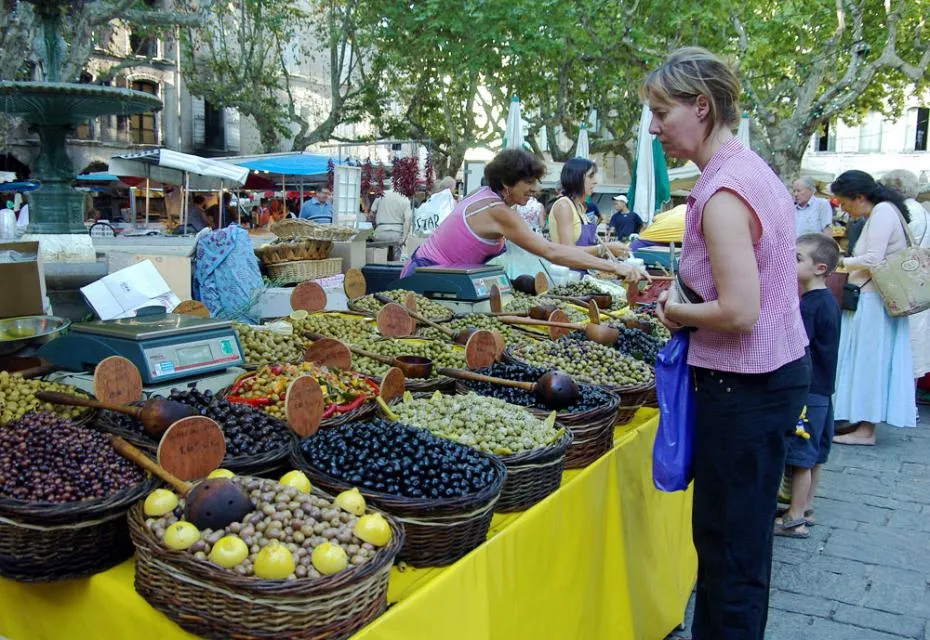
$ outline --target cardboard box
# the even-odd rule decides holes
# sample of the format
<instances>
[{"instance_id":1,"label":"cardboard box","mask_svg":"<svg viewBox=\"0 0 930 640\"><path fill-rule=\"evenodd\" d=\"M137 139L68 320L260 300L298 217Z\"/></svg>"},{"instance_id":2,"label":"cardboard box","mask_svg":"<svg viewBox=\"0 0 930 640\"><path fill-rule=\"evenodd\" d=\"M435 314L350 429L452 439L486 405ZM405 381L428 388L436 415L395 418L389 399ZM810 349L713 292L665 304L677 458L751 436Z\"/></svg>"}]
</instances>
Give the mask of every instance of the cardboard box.
<instances>
[{"instance_id":1,"label":"cardboard box","mask_svg":"<svg viewBox=\"0 0 930 640\"><path fill-rule=\"evenodd\" d=\"M0 318L45 314L46 293L44 271L38 258L39 242L0 243L0 281L4 286L4 295L0 296Z\"/></svg>"},{"instance_id":2,"label":"cardboard box","mask_svg":"<svg viewBox=\"0 0 930 640\"><path fill-rule=\"evenodd\" d=\"M340 258L343 260L342 269L343 274L350 268L362 268L366 263L366 244L368 237L372 234L372 230L362 230L354 236L351 240L343 242L333 242L330 258Z\"/></svg>"},{"instance_id":3,"label":"cardboard box","mask_svg":"<svg viewBox=\"0 0 930 640\"><path fill-rule=\"evenodd\" d=\"M290 298L293 288L289 287L270 287L263 290L258 299L258 315L261 320L286 317L291 313L292 309L290 302ZM348 309L347 305L348 301L343 290L343 274L314 280L322 286L327 296L327 302L326 309L330 311L344 311Z\"/></svg>"},{"instance_id":4,"label":"cardboard box","mask_svg":"<svg viewBox=\"0 0 930 640\"><path fill-rule=\"evenodd\" d=\"M112 274L125 268L147 260L151 262L175 295L182 300L191 300L191 287L192 269L191 258L184 256L161 254L150 254L116 251L111 251L107 253L108 273Z\"/></svg>"},{"instance_id":5,"label":"cardboard box","mask_svg":"<svg viewBox=\"0 0 930 640\"><path fill-rule=\"evenodd\" d=\"M387 247L381 247L377 248L366 248L366 264L377 264L387 262L389 250Z\"/></svg>"}]
</instances>

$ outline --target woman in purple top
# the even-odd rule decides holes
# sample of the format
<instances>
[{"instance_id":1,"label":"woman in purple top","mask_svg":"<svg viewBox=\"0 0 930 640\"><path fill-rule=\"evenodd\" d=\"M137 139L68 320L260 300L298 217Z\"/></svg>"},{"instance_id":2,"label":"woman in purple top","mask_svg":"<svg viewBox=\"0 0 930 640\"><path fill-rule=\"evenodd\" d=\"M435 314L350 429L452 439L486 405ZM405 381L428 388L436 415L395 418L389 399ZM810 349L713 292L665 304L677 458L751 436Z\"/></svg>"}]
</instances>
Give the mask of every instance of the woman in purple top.
<instances>
[{"instance_id":1,"label":"woman in purple top","mask_svg":"<svg viewBox=\"0 0 930 640\"><path fill-rule=\"evenodd\" d=\"M694 47L677 50L645 82L642 92L653 114L650 132L658 137L667 155L694 161L702 173L689 198L679 276L691 303L663 294L656 312L671 330L692 329L688 359L695 385L693 536L699 563L693 631L694 640L754 640L764 638L767 616L776 497L785 462L787 441L800 415L809 387L810 365L806 352L807 338L799 310L793 201L784 184L757 154L742 146L732 133L739 120L740 81L725 63L704 49Z\"/></svg>"},{"instance_id":2,"label":"woman in purple top","mask_svg":"<svg viewBox=\"0 0 930 640\"><path fill-rule=\"evenodd\" d=\"M535 156L522 150L508 149L498 154L485 168L486 185L461 201L426 241L415 252L402 271L401 277L411 275L417 267L437 265L442 266L460 266L482 264L503 252L506 239L529 252L557 264L576 269L596 269L614 273L629 280L638 280L646 275L644 271L626 264L609 262L596 256L582 248L549 242L539 234L532 231L520 215L513 209L514 205L525 205L537 187L538 180L544 175L545 167Z\"/></svg>"}]
</instances>

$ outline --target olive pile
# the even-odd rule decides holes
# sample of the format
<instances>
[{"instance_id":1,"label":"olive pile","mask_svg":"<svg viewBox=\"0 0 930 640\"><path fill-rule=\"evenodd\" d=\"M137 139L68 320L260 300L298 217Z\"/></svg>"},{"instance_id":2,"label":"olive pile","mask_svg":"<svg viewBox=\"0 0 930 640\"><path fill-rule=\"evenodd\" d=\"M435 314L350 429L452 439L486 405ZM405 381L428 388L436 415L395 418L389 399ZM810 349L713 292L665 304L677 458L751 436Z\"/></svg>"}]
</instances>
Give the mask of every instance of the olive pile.
<instances>
[{"instance_id":1,"label":"olive pile","mask_svg":"<svg viewBox=\"0 0 930 640\"><path fill-rule=\"evenodd\" d=\"M489 383L473 381L465 381L466 388L481 395L499 398L510 404L542 410L549 410L545 403L539 400L533 392ZM478 373L500 378L529 382L536 382L547 370L543 368L533 367L521 364L512 364L496 363L490 367L477 370ZM612 397L595 385L579 384L580 395L576 403L558 412L562 414L582 413L605 406L611 402Z\"/></svg>"},{"instance_id":2,"label":"olive pile","mask_svg":"<svg viewBox=\"0 0 930 640\"><path fill-rule=\"evenodd\" d=\"M517 346L511 350L515 357L534 366L558 369L580 380L602 385L623 386L630 386L642 384L652 380L654 375L650 367L643 363L625 355L614 349L594 342L564 339Z\"/></svg>"},{"instance_id":3,"label":"olive pile","mask_svg":"<svg viewBox=\"0 0 930 640\"><path fill-rule=\"evenodd\" d=\"M311 332L334 338L350 344L355 344L368 340L374 335L375 327L370 320L361 316L351 316L332 313L316 313L294 322L295 332L306 338Z\"/></svg>"},{"instance_id":4,"label":"olive pile","mask_svg":"<svg viewBox=\"0 0 930 640\"><path fill-rule=\"evenodd\" d=\"M592 295L605 295L605 292L599 289L596 285L589 281L584 280L570 282L557 286L548 292L553 295L576 297L582 297ZM625 299L617 296L611 296L611 304L610 309L622 309L625 305Z\"/></svg>"},{"instance_id":5,"label":"olive pile","mask_svg":"<svg viewBox=\"0 0 930 640\"><path fill-rule=\"evenodd\" d=\"M0 429L0 496L24 502L64 503L103 498L143 482L145 473L115 452L106 435L72 425L70 421L50 412L30 412Z\"/></svg>"},{"instance_id":6,"label":"olive pile","mask_svg":"<svg viewBox=\"0 0 930 640\"><path fill-rule=\"evenodd\" d=\"M426 430L380 420L350 423L341 427L325 429L302 441L300 447L307 462L319 471L347 483L373 491L410 498L440 499L461 497L477 493L496 481L498 472L487 457L482 456L472 449L433 435Z\"/></svg>"},{"instance_id":7,"label":"olive pile","mask_svg":"<svg viewBox=\"0 0 930 640\"><path fill-rule=\"evenodd\" d=\"M669 340L671 336L669 331L658 319L654 314L648 313L625 313L618 320L612 321L608 324L617 328L633 325L631 328L638 328L646 334L656 338L663 344Z\"/></svg>"},{"instance_id":8,"label":"olive pile","mask_svg":"<svg viewBox=\"0 0 930 640\"><path fill-rule=\"evenodd\" d=\"M226 457L236 457L255 456L274 451L290 444L289 427L282 421L260 410L244 404L235 404L216 396L210 391L201 391L196 389L183 391L175 389L171 391L169 399L194 407L201 415L215 420L223 430L226 443ZM147 437L140 421L133 417L113 412L106 412L115 426L143 437Z\"/></svg>"},{"instance_id":9,"label":"olive pile","mask_svg":"<svg viewBox=\"0 0 930 640\"><path fill-rule=\"evenodd\" d=\"M532 341L534 339L529 334L488 315L475 313L459 317L443 325L455 331L462 331L471 328L482 330L496 331L502 334L507 345L518 344ZM421 327L418 331L418 335L431 339L448 340L447 336L441 332L431 327Z\"/></svg>"},{"instance_id":10,"label":"olive pile","mask_svg":"<svg viewBox=\"0 0 930 640\"><path fill-rule=\"evenodd\" d=\"M617 350L624 354L651 365L655 365L656 358L663 345L662 341L636 328L630 328L620 324L617 328L619 335L613 346ZM589 340L583 332L574 331L564 339L584 341Z\"/></svg>"},{"instance_id":11,"label":"olive pile","mask_svg":"<svg viewBox=\"0 0 930 640\"><path fill-rule=\"evenodd\" d=\"M392 357L406 355L424 357L432 360L434 371L438 367L463 368L467 367L464 351L461 347L456 348L447 340L427 340L381 339L357 345L365 350ZM391 367L365 357L353 356L353 368L365 374L379 376L384 374ZM438 376L434 373L433 378Z\"/></svg>"},{"instance_id":12,"label":"olive pile","mask_svg":"<svg viewBox=\"0 0 930 640\"><path fill-rule=\"evenodd\" d=\"M509 404L503 400L471 393L464 395L443 395L436 391L431 397L414 399L407 394L402 402L390 407L400 422L430 430L434 434L493 455L505 456L541 448L555 439L558 434L551 421L540 420L522 408Z\"/></svg>"},{"instance_id":13,"label":"olive pile","mask_svg":"<svg viewBox=\"0 0 930 640\"><path fill-rule=\"evenodd\" d=\"M449 308L419 294L415 294L417 313L434 321L450 319L454 313ZM359 310L373 315L377 314L384 305L372 295L366 295L352 301L352 306ZM404 306L409 291L401 289L380 292L381 294Z\"/></svg>"},{"instance_id":14,"label":"olive pile","mask_svg":"<svg viewBox=\"0 0 930 640\"><path fill-rule=\"evenodd\" d=\"M523 312L527 311L532 307L540 305L552 305L564 311L571 322L582 322L587 320L587 313L572 305L568 301L542 296L529 296L514 291L514 297L504 306L503 310L509 312Z\"/></svg>"},{"instance_id":15,"label":"olive pile","mask_svg":"<svg viewBox=\"0 0 930 640\"><path fill-rule=\"evenodd\" d=\"M72 386L45 381L38 379L24 379L20 374L0 371L0 426L21 417L29 411L51 411L63 417L74 419L87 410L82 407L74 407L41 402L34 396L37 391L48 391L84 395Z\"/></svg>"},{"instance_id":16,"label":"olive pile","mask_svg":"<svg viewBox=\"0 0 930 640\"><path fill-rule=\"evenodd\" d=\"M301 339L294 335L285 335L254 327L246 324L236 323L235 328L239 336L243 348L245 361L249 363L272 363L301 361L306 347Z\"/></svg>"},{"instance_id":17,"label":"olive pile","mask_svg":"<svg viewBox=\"0 0 930 640\"><path fill-rule=\"evenodd\" d=\"M320 574L311 562L312 550L326 543L338 545L345 551L348 561L348 569L362 565L373 559L379 551L373 545L362 541L353 534L353 527L360 518L339 508L326 498L277 483L273 480L250 477L237 478L233 481L240 482L248 492L256 509L241 520L221 529L200 531L199 539L185 550L199 560L207 562L214 545L226 536L237 536L248 546L248 554L244 560L225 570L244 576L253 576L255 561L262 550L274 541L286 547L293 557L294 571L284 579L321 578ZM176 509L158 518L146 518L145 525L160 540L164 541L166 529L178 522L184 511L185 501L181 498Z\"/></svg>"}]
</instances>

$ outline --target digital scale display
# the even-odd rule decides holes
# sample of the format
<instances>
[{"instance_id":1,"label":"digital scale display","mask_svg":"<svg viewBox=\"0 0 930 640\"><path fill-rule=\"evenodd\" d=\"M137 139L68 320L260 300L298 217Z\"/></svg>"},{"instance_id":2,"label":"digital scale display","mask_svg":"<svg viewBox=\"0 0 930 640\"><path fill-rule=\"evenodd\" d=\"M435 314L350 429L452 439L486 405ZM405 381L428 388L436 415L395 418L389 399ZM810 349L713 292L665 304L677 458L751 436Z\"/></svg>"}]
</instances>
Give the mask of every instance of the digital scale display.
<instances>
[{"instance_id":1,"label":"digital scale display","mask_svg":"<svg viewBox=\"0 0 930 640\"><path fill-rule=\"evenodd\" d=\"M177 345L167 345L145 348L144 352L148 371L152 378L156 380L181 373L190 374L224 365L235 364L240 358L238 350L230 337L217 337L196 342Z\"/></svg>"}]
</instances>

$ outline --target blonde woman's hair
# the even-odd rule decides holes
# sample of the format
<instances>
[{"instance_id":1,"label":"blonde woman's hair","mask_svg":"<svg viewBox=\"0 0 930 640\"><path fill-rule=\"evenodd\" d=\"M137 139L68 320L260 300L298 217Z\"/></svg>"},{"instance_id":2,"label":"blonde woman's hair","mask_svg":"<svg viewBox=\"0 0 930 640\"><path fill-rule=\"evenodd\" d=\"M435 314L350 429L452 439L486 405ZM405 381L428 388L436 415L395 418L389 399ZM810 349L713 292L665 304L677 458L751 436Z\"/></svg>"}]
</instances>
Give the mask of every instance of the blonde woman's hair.
<instances>
[{"instance_id":1,"label":"blonde woman's hair","mask_svg":"<svg viewBox=\"0 0 930 640\"><path fill-rule=\"evenodd\" d=\"M892 189L900 193L906 200L907 198L916 199L919 192L917 176L910 171L903 169L891 171L884 175L879 181L883 185Z\"/></svg>"},{"instance_id":2,"label":"blonde woman's hair","mask_svg":"<svg viewBox=\"0 0 930 640\"><path fill-rule=\"evenodd\" d=\"M739 99L741 92L740 82L729 65L710 51L700 47L685 47L673 51L661 65L646 78L640 90L640 96L645 101L653 101L668 105L678 102L692 104L701 94L709 100L713 125L735 129L740 119Z\"/></svg>"}]
</instances>

